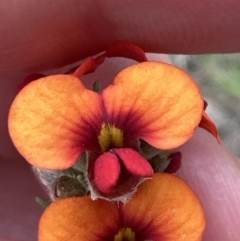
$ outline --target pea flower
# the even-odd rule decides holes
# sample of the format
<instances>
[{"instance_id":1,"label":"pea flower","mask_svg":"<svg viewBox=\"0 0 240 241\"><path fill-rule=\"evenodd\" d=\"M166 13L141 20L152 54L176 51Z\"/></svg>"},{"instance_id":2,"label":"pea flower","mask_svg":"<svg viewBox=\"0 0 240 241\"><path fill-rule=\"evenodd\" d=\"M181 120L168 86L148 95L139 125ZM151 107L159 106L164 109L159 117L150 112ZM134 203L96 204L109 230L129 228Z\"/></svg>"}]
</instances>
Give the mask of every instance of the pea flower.
<instances>
[{"instance_id":1,"label":"pea flower","mask_svg":"<svg viewBox=\"0 0 240 241\"><path fill-rule=\"evenodd\" d=\"M198 200L192 191L182 180L171 174L163 173L156 173L151 180L146 181L140 185L137 191L127 204L104 201L100 199L93 201L89 196L61 199L53 203L46 209L41 218L39 225L39 241L63 241L67 240L76 241L82 240L93 241L144 241L148 240L155 241L200 241L205 225L205 221L203 212Z\"/></svg>"},{"instance_id":2,"label":"pea flower","mask_svg":"<svg viewBox=\"0 0 240 241\"><path fill-rule=\"evenodd\" d=\"M31 82L20 91L12 104L9 115L9 132L15 146L28 162L37 167L46 169L59 170L69 168L76 164L81 154L86 153L87 167L86 180L93 199L104 196L111 200L126 201L136 191L136 187L144 180L153 176L154 171L148 160L143 156L139 147L139 141L143 140L150 145L160 150L171 150L185 143L193 134L196 128L202 123L203 127L211 132L215 131L214 126L203 110L204 102L198 87L189 75L179 68L160 62L147 62L145 55L136 47L131 47L131 52L128 45L121 45L110 49L95 59L90 58L86 61L72 74L62 74L47 76ZM85 88L79 77L86 73L93 71L104 61L105 57L110 57L115 55L128 57L130 52L133 59L143 63L135 64L121 71L110 85L100 93Z\"/></svg>"}]
</instances>

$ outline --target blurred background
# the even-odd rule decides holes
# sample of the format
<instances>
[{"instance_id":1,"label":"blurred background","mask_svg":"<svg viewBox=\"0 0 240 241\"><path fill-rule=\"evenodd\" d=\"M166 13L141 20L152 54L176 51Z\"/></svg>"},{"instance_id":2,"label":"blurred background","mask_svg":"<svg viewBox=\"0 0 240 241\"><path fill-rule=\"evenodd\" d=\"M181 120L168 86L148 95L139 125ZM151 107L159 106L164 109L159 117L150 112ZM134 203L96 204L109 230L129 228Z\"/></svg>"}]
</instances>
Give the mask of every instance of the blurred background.
<instances>
[{"instance_id":1,"label":"blurred background","mask_svg":"<svg viewBox=\"0 0 240 241\"><path fill-rule=\"evenodd\" d=\"M196 80L200 87L203 94L204 98L208 103L207 112L214 121L218 128L220 133L220 136L224 144L240 159L240 54L212 54L210 55L170 55L173 64L184 69Z\"/></svg>"}]
</instances>

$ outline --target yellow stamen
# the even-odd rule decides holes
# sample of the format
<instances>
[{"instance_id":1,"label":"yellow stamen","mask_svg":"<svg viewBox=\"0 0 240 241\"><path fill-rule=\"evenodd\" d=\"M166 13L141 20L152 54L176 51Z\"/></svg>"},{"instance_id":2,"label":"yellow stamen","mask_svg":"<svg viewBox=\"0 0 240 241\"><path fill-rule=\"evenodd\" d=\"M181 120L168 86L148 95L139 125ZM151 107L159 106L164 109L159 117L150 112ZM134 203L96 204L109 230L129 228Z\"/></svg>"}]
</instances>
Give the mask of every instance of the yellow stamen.
<instances>
[{"instance_id":1,"label":"yellow stamen","mask_svg":"<svg viewBox=\"0 0 240 241\"><path fill-rule=\"evenodd\" d=\"M124 228L120 230L116 236L115 234L114 241L135 241L135 234L132 230L131 228Z\"/></svg>"},{"instance_id":2,"label":"yellow stamen","mask_svg":"<svg viewBox=\"0 0 240 241\"><path fill-rule=\"evenodd\" d=\"M113 125L112 125L104 123L102 124L102 128L98 137L98 140L100 145L103 152L107 151L109 148L116 147L121 147L123 144L123 131Z\"/></svg>"}]
</instances>

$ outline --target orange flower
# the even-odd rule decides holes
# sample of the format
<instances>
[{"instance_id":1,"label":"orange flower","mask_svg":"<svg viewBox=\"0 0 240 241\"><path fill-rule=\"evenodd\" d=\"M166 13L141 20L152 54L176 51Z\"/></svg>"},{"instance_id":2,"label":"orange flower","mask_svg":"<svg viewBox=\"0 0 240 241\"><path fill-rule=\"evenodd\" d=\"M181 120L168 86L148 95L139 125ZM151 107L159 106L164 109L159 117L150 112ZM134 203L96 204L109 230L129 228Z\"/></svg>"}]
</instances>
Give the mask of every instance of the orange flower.
<instances>
[{"instance_id":1,"label":"orange flower","mask_svg":"<svg viewBox=\"0 0 240 241\"><path fill-rule=\"evenodd\" d=\"M167 150L175 148L183 144L192 136L202 117L203 107L203 100L198 87L188 74L180 69L168 64L157 62L143 62L129 67L121 71L116 77L113 83L103 90L101 94L86 89L80 80L72 75L54 75L39 79L32 82L22 89L13 102L9 115L9 131L12 139L19 152L32 164L38 167L49 169L65 169L74 165L82 152L86 150L91 151L88 157L88 172L89 184L103 193L109 194L118 185L122 192L127 192L124 188L129 185L120 185L127 180L130 187L136 187L143 178L151 177L153 173L151 165L137 152L136 140L142 139L158 149ZM88 60L80 69L88 65Z\"/></svg>"},{"instance_id":2,"label":"orange flower","mask_svg":"<svg viewBox=\"0 0 240 241\"><path fill-rule=\"evenodd\" d=\"M39 241L64 241L68 240L75 241L83 240L92 241L143 241L147 240L162 241L200 241L205 227L205 221L203 211L197 198L188 186L180 179L170 174L162 173L154 174L152 181L151 179L141 184L138 190L127 204L108 202L104 200L91 200L89 196L62 199L53 203L46 209L41 218L39 226Z\"/></svg>"},{"instance_id":3,"label":"orange flower","mask_svg":"<svg viewBox=\"0 0 240 241\"><path fill-rule=\"evenodd\" d=\"M104 60L106 56L125 55L139 61L147 61L144 52L136 46L121 43L109 48L103 55L94 59L90 58L86 61L71 75L54 75L38 79L30 83L22 89L15 99L11 107L9 115L9 131L14 144L27 161L38 167L48 169L65 169L74 165L82 152L87 151L88 182L91 193L98 192L117 197L121 193L132 192L141 181L152 176L153 172L151 165L142 155L138 147L138 140L142 139L154 147L163 150L170 150L183 144L191 137L202 119L203 107L203 100L198 87L188 74L180 69L168 64L157 62L145 62L133 65L121 71L116 77L113 83L106 88L100 94L85 88L79 78L82 74L94 71Z\"/></svg>"}]
</instances>

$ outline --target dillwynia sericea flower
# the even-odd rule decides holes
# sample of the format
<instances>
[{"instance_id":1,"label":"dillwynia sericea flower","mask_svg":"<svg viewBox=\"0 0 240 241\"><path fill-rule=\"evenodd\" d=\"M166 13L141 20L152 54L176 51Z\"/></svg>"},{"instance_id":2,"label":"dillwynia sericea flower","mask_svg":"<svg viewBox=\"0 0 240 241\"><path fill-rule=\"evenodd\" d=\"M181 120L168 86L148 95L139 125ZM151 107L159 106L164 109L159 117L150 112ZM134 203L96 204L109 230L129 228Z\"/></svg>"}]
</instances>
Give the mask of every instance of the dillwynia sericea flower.
<instances>
[{"instance_id":1,"label":"dillwynia sericea flower","mask_svg":"<svg viewBox=\"0 0 240 241\"><path fill-rule=\"evenodd\" d=\"M54 194L60 198L51 204L45 211L40 221L39 230L39 241L83 240L92 241L142 241L146 240L159 241L197 241L201 239L205 224L204 216L200 203L191 190L184 182L172 174L160 172L168 169L161 164L175 161L181 159L171 151L185 143L191 136L199 125L218 137L216 128L204 111L204 101L198 87L191 77L181 69L162 62L149 62L141 49L129 43L117 43L100 56L88 59L72 73L52 75L32 81L21 90L12 104L9 115L9 133L16 147L26 160L41 171L61 170L54 183ZM116 76L113 82L101 92L87 89L80 80L82 75L93 71L108 57L114 56L130 57L140 62L124 69ZM69 195L60 194L62 190L70 191Z\"/></svg>"}]
</instances>

